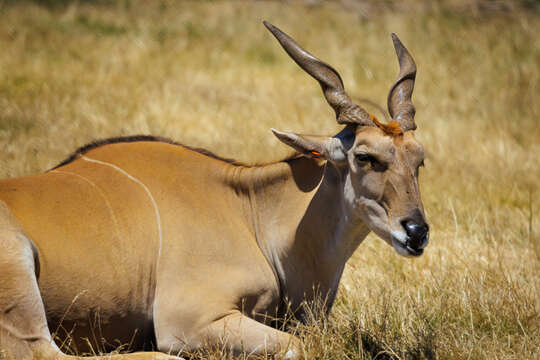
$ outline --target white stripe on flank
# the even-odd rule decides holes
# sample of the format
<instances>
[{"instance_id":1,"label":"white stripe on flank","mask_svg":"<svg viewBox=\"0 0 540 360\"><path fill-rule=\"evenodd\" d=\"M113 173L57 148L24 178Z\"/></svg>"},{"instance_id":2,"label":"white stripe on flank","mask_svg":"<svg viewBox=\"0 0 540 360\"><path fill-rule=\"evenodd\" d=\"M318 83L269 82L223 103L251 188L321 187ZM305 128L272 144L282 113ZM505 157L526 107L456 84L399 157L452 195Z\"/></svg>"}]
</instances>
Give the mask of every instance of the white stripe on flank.
<instances>
[{"instance_id":1,"label":"white stripe on flank","mask_svg":"<svg viewBox=\"0 0 540 360\"><path fill-rule=\"evenodd\" d=\"M116 165L98 160L93 159L83 155L81 158L86 161L102 165L108 166L118 171L127 177L134 182L140 185L144 189L151 201L154 207L157 224L159 242L157 258L156 267L156 271L160 261L162 245L162 234L160 214L158 208L157 204L155 200L148 187L142 182L138 179L134 177Z\"/></svg>"},{"instance_id":2,"label":"white stripe on flank","mask_svg":"<svg viewBox=\"0 0 540 360\"><path fill-rule=\"evenodd\" d=\"M93 182L87 178L79 174L67 171L54 169L52 172L73 176L77 177L81 179L85 182L89 184L96 189L96 191L100 194L104 201L108 209L114 224L117 238L119 240L121 239L120 234L118 229L119 227L117 220L111 205L109 201L106 196L105 192Z\"/></svg>"}]
</instances>

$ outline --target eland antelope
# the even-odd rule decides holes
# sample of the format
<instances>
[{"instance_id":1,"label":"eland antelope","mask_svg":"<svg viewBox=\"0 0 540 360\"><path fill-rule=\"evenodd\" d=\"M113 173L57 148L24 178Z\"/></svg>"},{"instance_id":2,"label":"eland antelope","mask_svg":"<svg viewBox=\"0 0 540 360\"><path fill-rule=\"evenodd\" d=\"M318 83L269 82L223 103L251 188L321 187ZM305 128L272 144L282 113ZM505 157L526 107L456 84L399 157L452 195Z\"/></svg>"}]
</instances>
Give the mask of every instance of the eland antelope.
<instances>
[{"instance_id":1,"label":"eland antelope","mask_svg":"<svg viewBox=\"0 0 540 360\"><path fill-rule=\"evenodd\" d=\"M403 256L420 256L428 241L428 230L418 185L418 171L423 162L423 148L415 138L414 108L411 99L416 73L415 61L396 36L392 35L401 71L388 96L389 123L381 123L348 97L338 72L300 47L293 39L266 21L266 26L293 60L319 83L343 130L333 137L303 135L271 129L276 137L297 151L296 155L278 162L254 166L243 165L165 139L143 136L110 139L83 146L64 162L44 174L0 181L0 348L14 359L61 359L76 358L63 354L52 339L70 338L80 352L128 343L136 353L93 358L163 359L207 346L225 346L236 354L272 354L292 359L305 357L298 337L272 327L269 319L281 316L290 308L302 320L302 303L323 296L327 312L331 308L346 261L371 230Z\"/></svg>"}]
</instances>

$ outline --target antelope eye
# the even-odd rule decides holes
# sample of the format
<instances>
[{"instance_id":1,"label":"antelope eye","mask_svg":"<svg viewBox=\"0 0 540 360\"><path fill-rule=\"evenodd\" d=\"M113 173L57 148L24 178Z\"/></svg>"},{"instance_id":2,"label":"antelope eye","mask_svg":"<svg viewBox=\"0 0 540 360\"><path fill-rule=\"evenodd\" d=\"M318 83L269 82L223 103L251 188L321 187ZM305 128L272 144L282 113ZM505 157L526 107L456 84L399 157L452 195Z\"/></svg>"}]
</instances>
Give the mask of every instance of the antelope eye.
<instances>
[{"instance_id":1,"label":"antelope eye","mask_svg":"<svg viewBox=\"0 0 540 360\"><path fill-rule=\"evenodd\" d=\"M419 167L424 167L425 165L424 161L423 159L419 165Z\"/></svg>"},{"instance_id":2,"label":"antelope eye","mask_svg":"<svg viewBox=\"0 0 540 360\"><path fill-rule=\"evenodd\" d=\"M378 160L373 156L368 154L362 153L360 154L356 154L356 161L362 163L370 162L370 163L374 164L378 162Z\"/></svg>"}]
</instances>

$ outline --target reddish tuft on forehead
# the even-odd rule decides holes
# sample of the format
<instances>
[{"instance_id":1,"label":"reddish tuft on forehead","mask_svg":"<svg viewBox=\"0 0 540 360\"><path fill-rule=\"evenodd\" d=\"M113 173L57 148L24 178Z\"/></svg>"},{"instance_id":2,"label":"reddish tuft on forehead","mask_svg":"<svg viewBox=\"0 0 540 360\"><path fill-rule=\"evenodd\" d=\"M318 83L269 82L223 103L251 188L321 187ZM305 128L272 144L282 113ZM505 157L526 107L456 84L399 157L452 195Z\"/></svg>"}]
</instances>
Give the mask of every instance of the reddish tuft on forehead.
<instances>
[{"instance_id":1,"label":"reddish tuft on forehead","mask_svg":"<svg viewBox=\"0 0 540 360\"><path fill-rule=\"evenodd\" d=\"M379 128L387 135L394 137L398 136L403 135L403 131L400 124L397 122L393 120L386 124L380 123L374 115L370 114L369 115L374 124Z\"/></svg>"}]
</instances>

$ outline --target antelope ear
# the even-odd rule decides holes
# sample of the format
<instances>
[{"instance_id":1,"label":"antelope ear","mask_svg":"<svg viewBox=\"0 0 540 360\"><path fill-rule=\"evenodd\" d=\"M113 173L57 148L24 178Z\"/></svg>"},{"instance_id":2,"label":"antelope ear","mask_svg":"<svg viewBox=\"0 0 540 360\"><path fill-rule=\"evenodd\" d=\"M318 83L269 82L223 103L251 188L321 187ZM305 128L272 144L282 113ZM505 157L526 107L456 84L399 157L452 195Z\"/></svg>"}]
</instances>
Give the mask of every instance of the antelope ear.
<instances>
[{"instance_id":1,"label":"antelope ear","mask_svg":"<svg viewBox=\"0 0 540 360\"><path fill-rule=\"evenodd\" d=\"M341 162L346 160L346 147L341 137L331 137L308 135L304 135L293 133L279 131L275 129L271 129L274 134L279 140L295 149L307 157L312 158L323 158L330 161L337 162Z\"/></svg>"}]
</instances>

